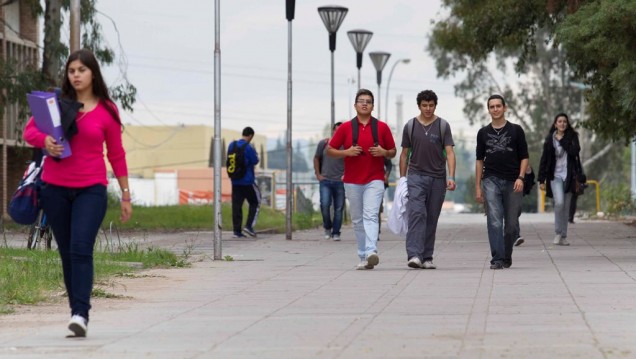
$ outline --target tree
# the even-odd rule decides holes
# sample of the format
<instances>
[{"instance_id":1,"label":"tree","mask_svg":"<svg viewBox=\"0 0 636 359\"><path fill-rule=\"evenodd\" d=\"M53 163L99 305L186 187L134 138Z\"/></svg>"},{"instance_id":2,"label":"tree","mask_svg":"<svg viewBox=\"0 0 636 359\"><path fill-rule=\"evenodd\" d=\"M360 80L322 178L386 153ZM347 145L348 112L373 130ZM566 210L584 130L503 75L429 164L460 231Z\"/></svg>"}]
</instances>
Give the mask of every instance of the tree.
<instances>
[{"instance_id":1,"label":"tree","mask_svg":"<svg viewBox=\"0 0 636 359\"><path fill-rule=\"evenodd\" d=\"M569 99L570 82L576 79L589 87L585 94L588 101L587 112L591 115L582 122L584 126L594 131L600 137L614 141L629 141L636 133L636 92L636 47L633 40L636 36L636 3L629 0L529 0L525 1L507 0L444 0L444 5L451 10L448 17L436 23L427 49L436 60L438 75L445 78L465 72L467 80L465 86L480 86L488 78L489 68L505 68L513 61L515 72L519 75L545 70L538 59L547 57L558 63L562 71L540 73L544 80L541 93L545 96L559 95L561 99ZM505 95L510 88L503 87L499 92ZM468 103L465 109L470 114L472 104ZM489 87L480 87L483 94ZM462 91L461 85L455 90Z\"/></svg>"},{"instance_id":2,"label":"tree","mask_svg":"<svg viewBox=\"0 0 636 359\"><path fill-rule=\"evenodd\" d=\"M8 105L17 105L17 116L14 126L16 134L10 136L5 125L2 135L5 145L11 136L22 142L22 130L28 117L28 108L25 94L35 89L43 90L53 86L59 86L65 60L68 55L68 47L60 42L62 23L62 12L69 10L70 0L45 0L43 9L39 0L23 0L18 4L28 7L34 18L41 16L44 18L44 44L42 54L42 68L38 69L37 64L31 63L20 63L9 57L4 60L0 60L0 118L2 118ZM94 52L98 60L104 65L112 64L114 60L114 52L104 45L100 25L96 20L96 6L97 0L81 0L81 8L82 46ZM124 73L118 83L111 83L110 89L112 98L120 103L123 109L131 111L135 101L136 89L127 79ZM2 183L7 184L7 148L3 145L2 156ZM3 205L1 209L4 214L7 200L7 188L3 185L2 190ZM22 38L19 29L9 29ZM14 1L6 1L0 6L9 5Z\"/></svg>"}]
</instances>

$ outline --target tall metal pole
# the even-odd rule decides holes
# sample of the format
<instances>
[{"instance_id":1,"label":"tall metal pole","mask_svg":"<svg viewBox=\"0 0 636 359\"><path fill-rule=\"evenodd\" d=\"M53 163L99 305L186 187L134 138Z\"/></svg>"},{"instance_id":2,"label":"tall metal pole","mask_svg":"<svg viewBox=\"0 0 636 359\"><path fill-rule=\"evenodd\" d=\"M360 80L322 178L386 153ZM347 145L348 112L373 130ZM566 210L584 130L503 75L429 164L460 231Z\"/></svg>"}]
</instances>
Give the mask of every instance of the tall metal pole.
<instances>
[{"instance_id":1,"label":"tall metal pole","mask_svg":"<svg viewBox=\"0 0 636 359\"><path fill-rule=\"evenodd\" d=\"M334 54L336 47L336 35L338 30L348 11L348 9L340 6L326 6L324 7L319 7L318 12L329 34L329 49L331 53L331 121L330 128L333 128L335 121L335 97L334 90L335 92L334 79Z\"/></svg>"},{"instance_id":2,"label":"tall metal pole","mask_svg":"<svg viewBox=\"0 0 636 359\"><path fill-rule=\"evenodd\" d=\"M331 120L330 129L333 129L333 127L335 123L335 97L334 90L335 92L334 79L334 51L331 51ZM334 36L335 38L335 33Z\"/></svg>"},{"instance_id":3,"label":"tall metal pole","mask_svg":"<svg viewBox=\"0 0 636 359\"><path fill-rule=\"evenodd\" d=\"M215 37L214 60L214 212L214 260L218 260L222 259L222 220L221 197L221 155L222 151L221 146L221 61L220 38L220 0L215 0Z\"/></svg>"},{"instance_id":4,"label":"tall metal pole","mask_svg":"<svg viewBox=\"0 0 636 359\"><path fill-rule=\"evenodd\" d=\"M80 49L80 0L71 0L70 5L70 48L71 52L73 52Z\"/></svg>"},{"instance_id":5,"label":"tall metal pole","mask_svg":"<svg viewBox=\"0 0 636 359\"><path fill-rule=\"evenodd\" d=\"M386 98L385 105L386 107L384 121L388 121L389 115L388 117L389 101L389 95L390 85L392 77L393 72L399 63L403 63L408 64L410 61L410 59L400 59L394 63L390 71L386 87Z\"/></svg>"},{"instance_id":6,"label":"tall metal pole","mask_svg":"<svg viewBox=\"0 0 636 359\"><path fill-rule=\"evenodd\" d=\"M378 88L378 92L376 97L377 101L377 110L376 117L379 118L381 117L381 90L382 72L391 54L384 52L370 52L369 55L376 70L377 82Z\"/></svg>"},{"instance_id":7,"label":"tall metal pole","mask_svg":"<svg viewBox=\"0 0 636 359\"><path fill-rule=\"evenodd\" d=\"M287 158L286 185L286 239L291 241L293 227L292 223L293 203L293 190L292 175L293 163L292 130L292 21L294 17L295 4L295 0L286 0L286 17L288 21L288 65L287 98L287 134L286 138Z\"/></svg>"}]
</instances>

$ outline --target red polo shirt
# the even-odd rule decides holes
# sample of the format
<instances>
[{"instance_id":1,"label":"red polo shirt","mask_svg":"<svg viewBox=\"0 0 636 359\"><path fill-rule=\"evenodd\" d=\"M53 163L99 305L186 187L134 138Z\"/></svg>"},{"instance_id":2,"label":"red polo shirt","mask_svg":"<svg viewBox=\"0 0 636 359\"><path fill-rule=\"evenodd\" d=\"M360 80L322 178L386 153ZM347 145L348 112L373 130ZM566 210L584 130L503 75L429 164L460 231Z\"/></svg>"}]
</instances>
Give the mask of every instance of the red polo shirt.
<instances>
[{"instance_id":1,"label":"red polo shirt","mask_svg":"<svg viewBox=\"0 0 636 359\"><path fill-rule=\"evenodd\" d=\"M362 147L363 151L360 155L354 157L348 156L343 158L345 167L343 182L355 184L366 184L374 180L379 180L384 181L384 157L374 157L369 153L369 149L374 144L371 127L371 120L367 125L363 125L358 120L358 145ZM330 147L338 149L342 146L346 149L350 148L353 142L352 133L352 121L346 121L335 132L329 143ZM381 147L387 150L395 149L395 143L390 129L386 123L378 121L378 141Z\"/></svg>"}]
</instances>

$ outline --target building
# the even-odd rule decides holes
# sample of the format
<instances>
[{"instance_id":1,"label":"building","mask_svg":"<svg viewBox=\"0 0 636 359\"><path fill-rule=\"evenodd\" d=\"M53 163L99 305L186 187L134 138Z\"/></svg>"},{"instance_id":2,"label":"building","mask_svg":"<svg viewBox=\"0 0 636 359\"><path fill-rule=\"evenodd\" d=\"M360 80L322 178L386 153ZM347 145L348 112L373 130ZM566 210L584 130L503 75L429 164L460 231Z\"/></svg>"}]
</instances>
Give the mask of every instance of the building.
<instances>
[{"instance_id":1,"label":"building","mask_svg":"<svg viewBox=\"0 0 636 359\"><path fill-rule=\"evenodd\" d=\"M15 64L17 69L24 68L28 66L38 67L39 59L37 45L39 41L39 29L37 19L32 13L27 0L15 0L11 1L3 1L0 7L0 60L4 66L9 63ZM0 213L2 217L6 217L8 203L13 192L17 186L26 167L25 162L31 158L31 150L20 141L23 121L18 121L18 104L5 104L1 119L0 136L0 193L2 200L0 207ZM15 74L5 74L0 71L0 76L7 77Z\"/></svg>"},{"instance_id":2,"label":"building","mask_svg":"<svg viewBox=\"0 0 636 359\"><path fill-rule=\"evenodd\" d=\"M211 127L201 125L187 126L140 126L126 125L123 136L123 143L126 150L130 185L133 203L141 205L206 204L213 200L213 157L212 142L215 130ZM252 144L259 154L260 162L258 172L267 166L266 137L256 132ZM222 141L222 160L225 161L227 147L231 141L241 138L241 132L223 129L221 133ZM231 200L231 183L224 169L221 174L222 179L221 200ZM116 192L117 185L112 184L111 189Z\"/></svg>"}]
</instances>

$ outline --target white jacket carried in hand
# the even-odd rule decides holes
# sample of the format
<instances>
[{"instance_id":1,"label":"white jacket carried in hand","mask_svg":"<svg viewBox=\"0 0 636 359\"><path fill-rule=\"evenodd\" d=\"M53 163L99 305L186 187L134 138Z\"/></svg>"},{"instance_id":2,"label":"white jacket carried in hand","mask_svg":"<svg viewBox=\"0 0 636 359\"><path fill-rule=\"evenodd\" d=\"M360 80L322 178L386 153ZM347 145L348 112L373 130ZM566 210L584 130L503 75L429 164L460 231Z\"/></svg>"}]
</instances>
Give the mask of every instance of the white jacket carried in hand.
<instances>
[{"instance_id":1,"label":"white jacket carried in hand","mask_svg":"<svg viewBox=\"0 0 636 359\"><path fill-rule=\"evenodd\" d=\"M405 237L408 230L408 216L406 210L406 206L408 202L408 197L407 178L402 176L399 180L395 191L393 205L388 217L388 228L394 233Z\"/></svg>"}]
</instances>

